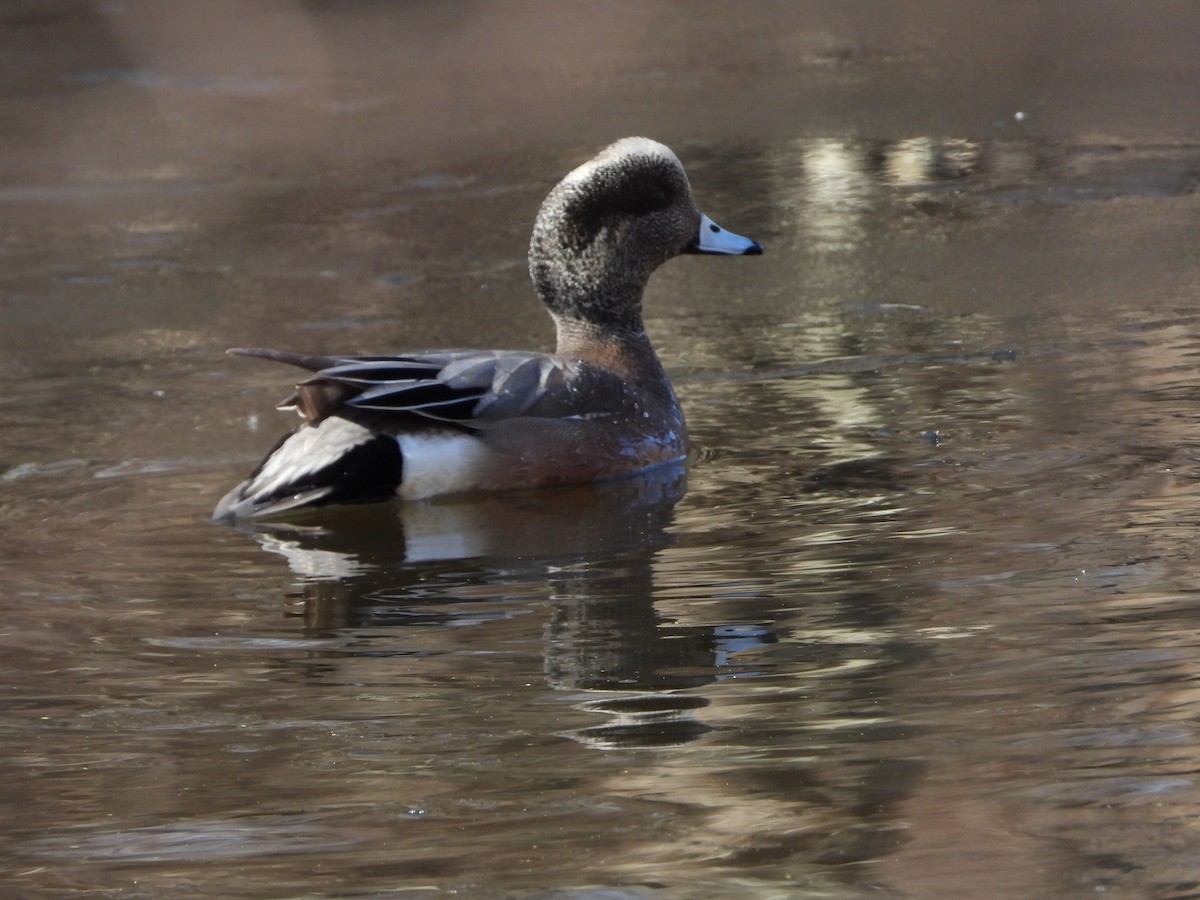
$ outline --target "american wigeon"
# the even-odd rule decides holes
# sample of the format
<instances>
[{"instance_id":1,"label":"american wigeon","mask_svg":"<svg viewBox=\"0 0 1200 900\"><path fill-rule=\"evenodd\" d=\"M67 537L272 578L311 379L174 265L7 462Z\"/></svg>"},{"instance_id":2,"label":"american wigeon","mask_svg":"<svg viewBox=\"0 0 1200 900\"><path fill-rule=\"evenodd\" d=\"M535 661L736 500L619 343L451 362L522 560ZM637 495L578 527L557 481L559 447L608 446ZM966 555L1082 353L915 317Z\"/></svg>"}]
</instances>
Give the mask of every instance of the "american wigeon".
<instances>
[{"instance_id":1,"label":"american wigeon","mask_svg":"<svg viewBox=\"0 0 1200 900\"><path fill-rule=\"evenodd\" d=\"M685 170L670 148L645 138L625 138L567 175L549 194L536 217L528 264L537 293L557 326L557 352L453 350L386 356L314 356L260 349L228 351L288 363L314 372L280 408L294 408L306 422L280 442L250 475L216 505L214 520L273 515L302 507L402 498L415 499L453 492L523 488L600 481L683 458L687 439L683 412L643 327L642 298L649 276L661 264L681 253L761 255L760 244L720 228L696 208Z\"/></svg>"}]
</instances>

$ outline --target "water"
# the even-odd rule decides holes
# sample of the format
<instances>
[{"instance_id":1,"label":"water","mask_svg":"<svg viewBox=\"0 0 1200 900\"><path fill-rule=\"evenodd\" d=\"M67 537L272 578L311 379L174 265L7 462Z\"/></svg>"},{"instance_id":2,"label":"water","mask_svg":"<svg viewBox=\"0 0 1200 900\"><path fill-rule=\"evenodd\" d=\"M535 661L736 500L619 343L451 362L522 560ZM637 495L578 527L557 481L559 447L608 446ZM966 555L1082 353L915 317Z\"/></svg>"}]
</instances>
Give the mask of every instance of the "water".
<instances>
[{"instance_id":1,"label":"water","mask_svg":"<svg viewBox=\"0 0 1200 900\"><path fill-rule=\"evenodd\" d=\"M503 17L468 5L279 7L231 25L213 5L214 38L196 38L192 22L125 3L92 12L67 4L5 13L7 85L0 316L0 515L4 682L0 878L6 896L433 897L1200 897L1196 539L1200 255L1194 250L1200 161L1188 6L1153 22L1129 15L1087 24L1019 6L964 17L936 4L913 4L910 18L765 5L756 19L706 5L690 22L653 3L619 7L648 37L629 43L612 15L544 20L532 4ZM291 423L270 406L288 392L285 371L221 355L234 344L326 351L462 345L546 347L550 327L531 297L522 260L534 211L554 179L615 136L646 131L678 149L706 212L767 246L761 259L677 259L653 280L647 323L677 384L696 444L690 465L611 485L335 512L285 525L237 530L205 521L214 502Z\"/></svg>"}]
</instances>

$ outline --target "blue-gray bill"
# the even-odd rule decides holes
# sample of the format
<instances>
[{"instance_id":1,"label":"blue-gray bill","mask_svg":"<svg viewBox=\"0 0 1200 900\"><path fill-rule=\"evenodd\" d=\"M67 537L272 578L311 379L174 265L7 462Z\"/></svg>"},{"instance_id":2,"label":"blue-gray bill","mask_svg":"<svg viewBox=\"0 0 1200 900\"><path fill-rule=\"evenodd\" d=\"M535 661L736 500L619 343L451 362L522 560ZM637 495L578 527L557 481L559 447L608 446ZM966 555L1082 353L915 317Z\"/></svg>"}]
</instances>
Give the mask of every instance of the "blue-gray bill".
<instances>
[{"instance_id":1,"label":"blue-gray bill","mask_svg":"<svg viewBox=\"0 0 1200 900\"><path fill-rule=\"evenodd\" d=\"M761 255L764 249L758 242L724 229L705 214L701 213L698 233L686 246L682 252L692 254L747 255Z\"/></svg>"}]
</instances>

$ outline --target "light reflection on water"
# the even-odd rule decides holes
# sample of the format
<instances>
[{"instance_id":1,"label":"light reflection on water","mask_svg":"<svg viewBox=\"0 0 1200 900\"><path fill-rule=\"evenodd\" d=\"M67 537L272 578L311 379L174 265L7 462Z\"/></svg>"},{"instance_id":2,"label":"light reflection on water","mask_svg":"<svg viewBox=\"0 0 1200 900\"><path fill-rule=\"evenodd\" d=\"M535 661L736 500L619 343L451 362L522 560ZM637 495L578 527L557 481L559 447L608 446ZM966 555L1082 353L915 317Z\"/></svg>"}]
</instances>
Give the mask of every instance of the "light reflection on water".
<instances>
[{"instance_id":1,"label":"light reflection on water","mask_svg":"<svg viewBox=\"0 0 1200 900\"><path fill-rule=\"evenodd\" d=\"M697 447L692 466L611 485L488 499L354 509L242 532L203 523L206 509L267 435L241 425L270 375L219 374L218 336L172 331L91 343L90 372L18 381L5 400L12 419L0 488L8 557L6 762L8 878L31 892L139 890L148 897L186 890L254 896L396 891L653 893L661 884L678 896L776 896L795 887L823 895L987 893L1020 897L1183 892L1195 876L1196 620L1194 434L1199 311L1189 297L1146 311L1116 287L1080 305L1063 292L1061 272L1092 260L1061 231L1114 239L1126 217L1195 213L1185 177L1196 150L919 139L891 143L811 139L761 147L761 181L729 186L710 209L762 195L763 227L777 236L759 270L667 268L653 298L651 327L675 372ZM356 307L344 319L301 315L354 337L381 323ZM1052 238L1054 258L1026 255L1026 241ZM987 296L967 301L957 289L975 273ZM151 371L112 361L133 344ZM1017 295L1020 281L1040 305L1033 317ZM1020 272L996 279L990 255Z\"/></svg>"}]
</instances>

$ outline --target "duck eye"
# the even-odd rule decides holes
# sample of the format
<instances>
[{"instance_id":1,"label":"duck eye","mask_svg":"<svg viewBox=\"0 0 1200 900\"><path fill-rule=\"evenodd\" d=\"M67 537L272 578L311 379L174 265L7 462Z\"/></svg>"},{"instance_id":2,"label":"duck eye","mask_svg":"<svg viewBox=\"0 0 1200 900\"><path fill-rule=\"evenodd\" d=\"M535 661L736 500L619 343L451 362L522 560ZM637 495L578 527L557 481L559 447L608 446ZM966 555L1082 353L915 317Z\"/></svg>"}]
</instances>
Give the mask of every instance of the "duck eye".
<instances>
[{"instance_id":1,"label":"duck eye","mask_svg":"<svg viewBox=\"0 0 1200 900\"><path fill-rule=\"evenodd\" d=\"M625 198L624 211L634 215L646 215L666 209L670 204L670 199L664 190L657 188L650 188L628 193Z\"/></svg>"}]
</instances>

